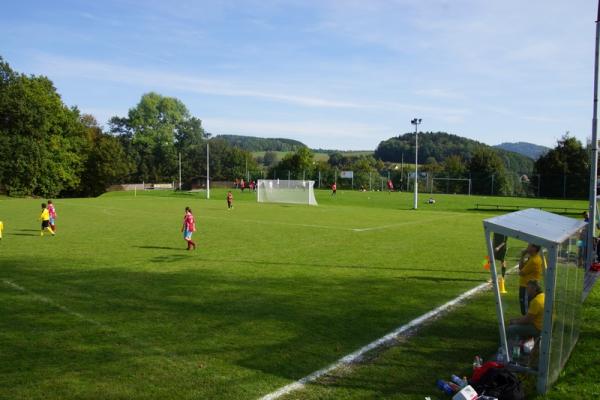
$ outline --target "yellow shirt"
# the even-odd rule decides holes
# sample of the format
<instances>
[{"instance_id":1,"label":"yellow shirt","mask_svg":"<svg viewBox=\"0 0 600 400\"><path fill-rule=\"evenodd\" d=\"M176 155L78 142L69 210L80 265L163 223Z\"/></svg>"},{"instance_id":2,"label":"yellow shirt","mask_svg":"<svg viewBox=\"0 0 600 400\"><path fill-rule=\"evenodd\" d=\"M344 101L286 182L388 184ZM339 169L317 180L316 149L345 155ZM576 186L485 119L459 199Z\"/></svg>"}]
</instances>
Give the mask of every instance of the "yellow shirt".
<instances>
[{"instance_id":1,"label":"yellow shirt","mask_svg":"<svg viewBox=\"0 0 600 400\"><path fill-rule=\"evenodd\" d=\"M530 302L527 314L533 318L533 323L536 328L541 331L543 325L544 307L545 297L544 293L540 293L533 298Z\"/></svg>"},{"instance_id":2,"label":"yellow shirt","mask_svg":"<svg viewBox=\"0 0 600 400\"><path fill-rule=\"evenodd\" d=\"M528 281L533 280L541 281L543 266L542 267L543 260L539 253L530 257L525 263L523 267L520 271L519 285L526 288Z\"/></svg>"},{"instance_id":3,"label":"yellow shirt","mask_svg":"<svg viewBox=\"0 0 600 400\"><path fill-rule=\"evenodd\" d=\"M49 218L49 213L48 209L44 209L41 214L40 217L41 220L44 221L49 221L50 217Z\"/></svg>"}]
</instances>

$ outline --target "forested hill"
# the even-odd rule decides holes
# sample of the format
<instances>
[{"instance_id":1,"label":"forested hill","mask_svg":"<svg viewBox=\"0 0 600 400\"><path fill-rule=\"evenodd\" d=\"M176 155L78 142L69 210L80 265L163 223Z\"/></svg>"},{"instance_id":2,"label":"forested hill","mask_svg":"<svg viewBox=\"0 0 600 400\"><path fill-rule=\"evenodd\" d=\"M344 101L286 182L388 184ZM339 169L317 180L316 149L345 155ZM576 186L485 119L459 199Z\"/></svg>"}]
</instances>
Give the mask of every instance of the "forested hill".
<instances>
[{"instance_id":1,"label":"forested hill","mask_svg":"<svg viewBox=\"0 0 600 400\"><path fill-rule=\"evenodd\" d=\"M447 157L455 155L461 156L465 160L469 160L476 149L480 147L485 147L494 151L502 158L507 169L520 174L530 174L533 168L533 160L527 157L517 153L489 146L474 140L443 132L426 132L419 134L419 163L443 163ZM400 162L403 156L404 162L414 163L414 153L415 137L414 133L408 133L397 137L393 137L380 143L375 151L375 156L385 161L394 162Z\"/></svg>"},{"instance_id":2,"label":"forested hill","mask_svg":"<svg viewBox=\"0 0 600 400\"><path fill-rule=\"evenodd\" d=\"M541 156L545 154L550 150L548 147L537 145L532 143L524 142L517 142L513 143L502 143L493 147L521 154L534 160L537 160Z\"/></svg>"},{"instance_id":3,"label":"forested hill","mask_svg":"<svg viewBox=\"0 0 600 400\"><path fill-rule=\"evenodd\" d=\"M264 151L294 151L302 147L307 147L301 142L293 139L277 138L264 138L248 136L234 135L218 135L217 137L226 141L230 144L241 149L253 152Z\"/></svg>"}]
</instances>

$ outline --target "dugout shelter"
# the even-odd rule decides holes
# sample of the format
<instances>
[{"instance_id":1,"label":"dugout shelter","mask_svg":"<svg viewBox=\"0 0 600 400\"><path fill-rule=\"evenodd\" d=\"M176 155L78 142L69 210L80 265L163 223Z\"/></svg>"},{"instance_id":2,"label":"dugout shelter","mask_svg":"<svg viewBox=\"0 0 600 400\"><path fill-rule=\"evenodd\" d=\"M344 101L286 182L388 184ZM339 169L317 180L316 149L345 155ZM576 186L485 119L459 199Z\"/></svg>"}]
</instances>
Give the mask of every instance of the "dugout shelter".
<instances>
[{"instance_id":1,"label":"dugout shelter","mask_svg":"<svg viewBox=\"0 0 600 400\"><path fill-rule=\"evenodd\" d=\"M493 233L507 236L513 243L531 243L539 245L547 255L546 266L543 276L543 285L545 297L543 326L539 342L539 359L536 366L530 365L520 369L537 376L537 391L541 394L545 394L559 376L578 340L583 299L585 268L578 261L580 257L581 240L585 237L586 222L536 209L527 209L483 220L483 223L493 285L501 346L506 359L511 363L511 352L508 346L506 330L508 320L513 315L506 315L506 296L518 296L513 289L507 294L501 294L498 281L498 269L494 258Z\"/></svg>"}]
</instances>

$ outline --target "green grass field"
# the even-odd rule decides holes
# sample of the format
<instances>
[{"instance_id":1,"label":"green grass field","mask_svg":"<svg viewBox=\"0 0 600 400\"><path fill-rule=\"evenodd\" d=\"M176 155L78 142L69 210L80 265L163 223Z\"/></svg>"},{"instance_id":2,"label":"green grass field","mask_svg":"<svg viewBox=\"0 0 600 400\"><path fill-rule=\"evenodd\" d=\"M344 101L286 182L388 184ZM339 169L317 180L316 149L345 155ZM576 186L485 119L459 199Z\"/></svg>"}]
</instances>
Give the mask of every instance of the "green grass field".
<instances>
[{"instance_id":1,"label":"green grass field","mask_svg":"<svg viewBox=\"0 0 600 400\"><path fill-rule=\"evenodd\" d=\"M212 191L213 201L201 199L202 194L140 193L111 193L95 199L64 199L55 201L59 216L57 237L38 236L39 200L0 198L0 218L6 226L0 249L0 399L148 398L255 399L317 370L488 279L480 264L485 252L481 221L493 213L470 211L476 202L546 206L564 205L562 201L436 195L437 204L413 212L411 194L341 192L333 199L327 191L317 192L319 207L256 204L252 193L236 193L235 210L226 210L223 191ZM340 372L294 394L289 398L370 398L423 399L427 394L436 399L435 378L467 368L475 354L484 354L497 347L494 310L489 292L423 329L415 337L376 356L372 361ZM193 208L197 222L197 252L187 252L179 230L185 205ZM574 363L576 374L567 374L559 383L557 393L570 393L571 386L587 379L580 372L590 361L576 351ZM597 312L587 310L591 324L582 334L582 348L590 348L600 325L592 321ZM595 290L588 305L599 305L600 297ZM568 206L585 208L585 202L571 201ZM476 320L476 331L468 319Z\"/></svg>"}]
</instances>

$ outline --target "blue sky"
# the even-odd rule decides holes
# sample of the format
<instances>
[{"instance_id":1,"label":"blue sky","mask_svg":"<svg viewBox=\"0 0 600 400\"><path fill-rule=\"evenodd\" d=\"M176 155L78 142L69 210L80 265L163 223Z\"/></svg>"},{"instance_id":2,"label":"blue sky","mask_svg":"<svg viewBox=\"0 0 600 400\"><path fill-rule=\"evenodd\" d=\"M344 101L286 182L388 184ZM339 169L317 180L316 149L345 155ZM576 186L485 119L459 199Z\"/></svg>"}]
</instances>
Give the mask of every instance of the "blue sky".
<instances>
[{"instance_id":1,"label":"blue sky","mask_svg":"<svg viewBox=\"0 0 600 400\"><path fill-rule=\"evenodd\" d=\"M17 71L50 76L67 104L75 105L104 123L113 115L124 116L145 92L154 91L181 99L209 132L296 138L313 147L348 149L373 149L381 140L412 130L410 120L415 117L423 118L422 130L451 132L493 145L505 141L527 141L550 146L567 131L585 141L591 131L595 2L590 0L502 0L395 0L178 1L19 1L4 2L0 16L0 53Z\"/></svg>"}]
</instances>

